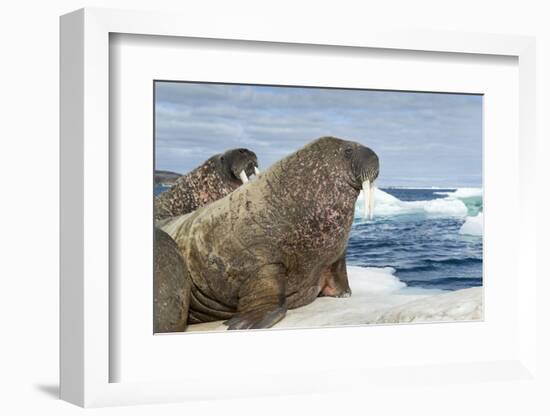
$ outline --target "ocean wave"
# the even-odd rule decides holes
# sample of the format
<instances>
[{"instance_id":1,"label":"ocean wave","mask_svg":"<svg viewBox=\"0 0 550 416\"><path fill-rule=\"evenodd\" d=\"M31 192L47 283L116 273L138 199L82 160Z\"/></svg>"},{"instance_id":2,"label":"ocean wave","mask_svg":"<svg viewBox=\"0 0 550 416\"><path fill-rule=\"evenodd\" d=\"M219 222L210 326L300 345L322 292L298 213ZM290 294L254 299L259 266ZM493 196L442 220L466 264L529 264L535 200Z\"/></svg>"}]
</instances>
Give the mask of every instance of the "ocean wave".
<instances>
[{"instance_id":1,"label":"ocean wave","mask_svg":"<svg viewBox=\"0 0 550 416\"><path fill-rule=\"evenodd\" d=\"M459 258L454 258L432 259L423 259L415 261L413 259L408 266L405 261L401 263L398 268L400 272L411 272L430 271L441 267L458 266L465 266L470 265L473 263L481 263L483 259L476 257L463 257Z\"/></svg>"},{"instance_id":2,"label":"ocean wave","mask_svg":"<svg viewBox=\"0 0 550 416\"><path fill-rule=\"evenodd\" d=\"M424 289L430 289L434 288L446 290L458 290L473 287L482 286L482 278L467 278L461 277L457 278L451 277L445 278L438 278L427 280L411 280L406 282L409 287L420 287Z\"/></svg>"}]
</instances>

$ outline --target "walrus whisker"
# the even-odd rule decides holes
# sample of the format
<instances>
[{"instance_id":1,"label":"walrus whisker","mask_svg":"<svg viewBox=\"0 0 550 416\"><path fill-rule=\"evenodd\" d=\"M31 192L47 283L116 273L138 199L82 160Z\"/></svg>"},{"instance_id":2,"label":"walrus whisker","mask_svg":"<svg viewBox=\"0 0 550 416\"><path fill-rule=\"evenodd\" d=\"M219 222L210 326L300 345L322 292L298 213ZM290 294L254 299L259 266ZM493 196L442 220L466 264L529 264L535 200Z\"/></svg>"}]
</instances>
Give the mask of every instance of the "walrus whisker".
<instances>
[{"instance_id":1,"label":"walrus whisker","mask_svg":"<svg viewBox=\"0 0 550 416\"><path fill-rule=\"evenodd\" d=\"M240 178L243 184L244 184L248 182L248 178L245 171L243 170L242 170L239 175Z\"/></svg>"}]
</instances>

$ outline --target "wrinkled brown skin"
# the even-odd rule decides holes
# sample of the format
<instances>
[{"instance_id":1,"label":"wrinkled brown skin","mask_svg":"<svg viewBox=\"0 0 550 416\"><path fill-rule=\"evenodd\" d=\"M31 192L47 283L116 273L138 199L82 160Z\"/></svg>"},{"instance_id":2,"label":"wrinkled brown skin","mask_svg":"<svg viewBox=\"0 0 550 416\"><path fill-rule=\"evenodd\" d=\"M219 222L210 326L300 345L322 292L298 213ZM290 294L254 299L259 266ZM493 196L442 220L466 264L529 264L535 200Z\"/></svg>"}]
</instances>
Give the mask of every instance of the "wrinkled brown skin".
<instances>
[{"instance_id":1,"label":"wrinkled brown skin","mask_svg":"<svg viewBox=\"0 0 550 416\"><path fill-rule=\"evenodd\" d=\"M154 262L154 332L180 332L184 330L186 326L189 305L191 282L179 250L179 248L172 238L166 233L159 229L155 229Z\"/></svg>"},{"instance_id":2,"label":"wrinkled brown skin","mask_svg":"<svg viewBox=\"0 0 550 416\"><path fill-rule=\"evenodd\" d=\"M371 150L356 143L325 136L315 141L273 165L256 180L244 185L226 197L188 215L173 219L162 227L177 242L191 281L191 297L187 324L225 319L229 329L269 328L284 317L287 310L309 304L319 296L351 296L346 270L345 257L348 238L354 215L354 209L362 181L357 175L358 170L368 170L372 181L378 174L378 158ZM368 152L370 166L354 168L350 153Z\"/></svg>"},{"instance_id":3,"label":"wrinkled brown skin","mask_svg":"<svg viewBox=\"0 0 550 416\"><path fill-rule=\"evenodd\" d=\"M248 176L254 174L254 166L257 166L257 158L255 154L247 149L233 149L221 154L213 156L204 163L186 175L177 179L173 187L155 198L155 215L158 227L170 217L190 212L225 196L242 184L237 175L244 169ZM189 298L191 282L177 246L170 236L155 227L154 285L154 332L179 332L185 330L189 305Z\"/></svg>"},{"instance_id":4,"label":"wrinkled brown skin","mask_svg":"<svg viewBox=\"0 0 550 416\"><path fill-rule=\"evenodd\" d=\"M256 154L247 149L232 149L222 154L214 155L201 165L185 175L179 177L171 188L155 197L155 219L160 220L188 213L224 197L239 187L242 183L239 177L240 170L245 170L248 176L254 175L254 166L258 166Z\"/></svg>"}]
</instances>

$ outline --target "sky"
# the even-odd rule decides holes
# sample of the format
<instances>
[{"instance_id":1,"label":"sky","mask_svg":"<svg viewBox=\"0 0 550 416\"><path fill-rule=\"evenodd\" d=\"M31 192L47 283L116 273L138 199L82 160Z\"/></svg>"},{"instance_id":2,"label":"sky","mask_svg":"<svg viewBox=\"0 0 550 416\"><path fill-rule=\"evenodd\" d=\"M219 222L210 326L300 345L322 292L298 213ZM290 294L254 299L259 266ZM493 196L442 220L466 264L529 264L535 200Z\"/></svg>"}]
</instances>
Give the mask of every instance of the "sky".
<instances>
[{"instance_id":1,"label":"sky","mask_svg":"<svg viewBox=\"0 0 550 416\"><path fill-rule=\"evenodd\" d=\"M169 82L155 82L155 145L156 169L186 173L199 165L211 156L232 148L245 147L257 153L261 170L320 136L333 136L359 142L373 149L379 155L380 167L378 186L477 187L482 185L482 96L475 95L286 87Z\"/></svg>"}]
</instances>

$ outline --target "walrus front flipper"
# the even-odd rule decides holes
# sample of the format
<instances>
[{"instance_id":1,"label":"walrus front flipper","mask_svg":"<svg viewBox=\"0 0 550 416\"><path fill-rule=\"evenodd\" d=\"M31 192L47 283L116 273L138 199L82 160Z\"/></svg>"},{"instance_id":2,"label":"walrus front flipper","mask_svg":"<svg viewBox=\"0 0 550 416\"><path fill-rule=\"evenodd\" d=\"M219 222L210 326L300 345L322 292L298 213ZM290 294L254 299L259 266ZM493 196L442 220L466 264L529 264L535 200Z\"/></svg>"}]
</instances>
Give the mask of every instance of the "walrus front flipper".
<instances>
[{"instance_id":1,"label":"walrus front flipper","mask_svg":"<svg viewBox=\"0 0 550 416\"><path fill-rule=\"evenodd\" d=\"M347 274L346 259L345 260L346 254L345 251L341 258L331 265L322 271L322 276L321 280L322 284L321 291L318 296L343 297L350 297L352 292L350 288Z\"/></svg>"},{"instance_id":2,"label":"walrus front flipper","mask_svg":"<svg viewBox=\"0 0 550 416\"><path fill-rule=\"evenodd\" d=\"M155 229L154 275L154 332L180 332L185 330L187 323L190 299L191 281L177 245L173 239L165 232L159 229Z\"/></svg>"},{"instance_id":3,"label":"walrus front flipper","mask_svg":"<svg viewBox=\"0 0 550 416\"><path fill-rule=\"evenodd\" d=\"M287 306L285 293L286 285L286 270L282 265L276 264L269 264L260 269L256 278L251 279L242 286L238 307L238 313L230 319L225 322L229 330L270 328L286 316Z\"/></svg>"}]
</instances>

